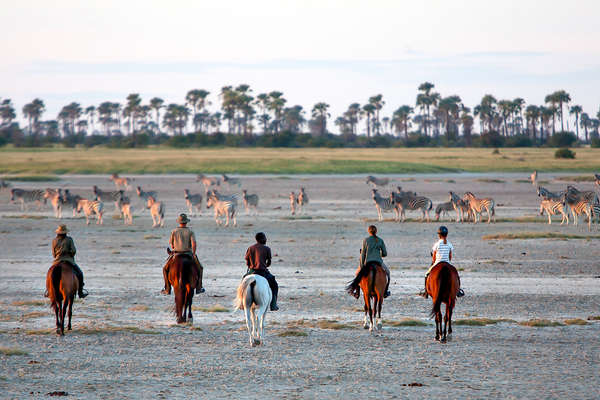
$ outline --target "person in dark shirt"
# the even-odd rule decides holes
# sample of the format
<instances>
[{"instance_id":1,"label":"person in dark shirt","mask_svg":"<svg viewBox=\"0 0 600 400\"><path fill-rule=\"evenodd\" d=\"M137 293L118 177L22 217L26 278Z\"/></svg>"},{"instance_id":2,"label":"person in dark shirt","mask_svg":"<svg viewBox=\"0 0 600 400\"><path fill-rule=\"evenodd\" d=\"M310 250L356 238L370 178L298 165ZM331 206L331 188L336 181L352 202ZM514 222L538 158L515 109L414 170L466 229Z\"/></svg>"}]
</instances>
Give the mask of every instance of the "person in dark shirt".
<instances>
[{"instance_id":1,"label":"person in dark shirt","mask_svg":"<svg viewBox=\"0 0 600 400\"><path fill-rule=\"evenodd\" d=\"M73 239L66 235L69 231L66 225L62 224L54 231L57 235L52 242L52 254L54 258L53 264L61 262L67 262L71 264L74 273L77 277L79 281L79 285L78 294L80 298L85 298L89 293L83 288L84 286L83 274L79 266L75 262L74 258L76 253L76 250ZM48 297L46 292L44 296Z\"/></svg>"},{"instance_id":2,"label":"person in dark shirt","mask_svg":"<svg viewBox=\"0 0 600 400\"><path fill-rule=\"evenodd\" d=\"M270 306L271 311L276 311L279 309L277 305L278 285L274 276L270 273L268 269L271 264L271 252L270 247L266 246L267 238L263 232L258 232L255 237L257 243L249 247L246 252L245 259L248 268L244 277L251 274L257 274L267 279L272 292L272 300Z\"/></svg>"}]
</instances>

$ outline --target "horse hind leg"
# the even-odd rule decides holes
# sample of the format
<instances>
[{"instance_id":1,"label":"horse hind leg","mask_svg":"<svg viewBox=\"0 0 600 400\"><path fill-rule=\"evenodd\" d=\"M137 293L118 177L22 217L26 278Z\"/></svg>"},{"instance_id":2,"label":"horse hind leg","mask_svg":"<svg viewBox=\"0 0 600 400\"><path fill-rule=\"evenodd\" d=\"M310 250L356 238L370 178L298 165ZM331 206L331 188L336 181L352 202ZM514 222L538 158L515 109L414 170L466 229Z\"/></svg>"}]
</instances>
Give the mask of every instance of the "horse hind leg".
<instances>
[{"instance_id":1,"label":"horse hind leg","mask_svg":"<svg viewBox=\"0 0 600 400\"><path fill-rule=\"evenodd\" d=\"M364 316L363 327L364 329L368 329L369 328L368 321L368 306L365 300L364 311Z\"/></svg>"},{"instance_id":2,"label":"horse hind leg","mask_svg":"<svg viewBox=\"0 0 600 400\"><path fill-rule=\"evenodd\" d=\"M68 324L67 328L68 330L72 330L71 322L72 316L72 308L74 300L75 294L71 295L69 299L68 310Z\"/></svg>"},{"instance_id":3,"label":"horse hind leg","mask_svg":"<svg viewBox=\"0 0 600 400\"><path fill-rule=\"evenodd\" d=\"M65 299L62 306L61 325L61 336L64 336L65 324L65 317L67 314L69 302L68 298L66 299Z\"/></svg>"},{"instance_id":4,"label":"horse hind leg","mask_svg":"<svg viewBox=\"0 0 600 400\"><path fill-rule=\"evenodd\" d=\"M60 303L59 303L56 301L54 301L52 305L55 312L56 324L56 332L59 336L60 334L60 316L61 308Z\"/></svg>"},{"instance_id":5,"label":"horse hind leg","mask_svg":"<svg viewBox=\"0 0 600 400\"><path fill-rule=\"evenodd\" d=\"M253 334L253 327L250 326L253 316L252 317L250 307L252 306L245 305L244 309L246 322L247 331L249 336L249 340L251 347L254 347Z\"/></svg>"},{"instance_id":6,"label":"horse hind leg","mask_svg":"<svg viewBox=\"0 0 600 400\"><path fill-rule=\"evenodd\" d=\"M443 321L443 328L442 332L441 343L445 343L447 339L447 329L449 313L449 306L447 303L446 308L446 310ZM441 315L441 310L440 313Z\"/></svg>"},{"instance_id":7,"label":"horse hind leg","mask_svg":"<svg viewBox=\"0 0 600 400\"><path fill-rule=\"evenodd\" d=\"M378 331L382 331L382 322L381 313L383 301L383 293L382 293L378 295L377 302L377 312L376 327Z\"/></svg>"}]
</instances>

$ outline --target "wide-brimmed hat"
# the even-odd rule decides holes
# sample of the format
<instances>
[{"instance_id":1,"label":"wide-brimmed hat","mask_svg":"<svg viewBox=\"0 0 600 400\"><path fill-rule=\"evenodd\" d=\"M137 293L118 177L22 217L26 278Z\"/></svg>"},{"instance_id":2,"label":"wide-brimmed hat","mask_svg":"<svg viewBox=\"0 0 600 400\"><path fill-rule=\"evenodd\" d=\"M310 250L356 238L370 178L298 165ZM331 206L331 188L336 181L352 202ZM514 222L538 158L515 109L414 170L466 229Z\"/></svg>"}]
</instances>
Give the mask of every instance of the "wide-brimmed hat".
<instances>
[{"instance_id":1,"label":"wide-brimmed hat","mask_svg":"<svg viewBox=\"0 0 600 400\"><path fill-rule=\"evenodd\" d=\"M66 225L64 224L62 224L58 226L58 227L55 231L55 233L60 234L65 234L69 232L69 231Z\"/></svg>"},{"instance_id":2,"label":"wide-brimmed hat","mask_svg":"<svg viewBox=\"0 0 600 400\"><path fill-rule=\"evenodd\" d=\"M183 213L179 215L177 219L177 223L184 224L186 224L190 222L190 221L186 214L184 213Z\"/></svg>"}]
</instances>

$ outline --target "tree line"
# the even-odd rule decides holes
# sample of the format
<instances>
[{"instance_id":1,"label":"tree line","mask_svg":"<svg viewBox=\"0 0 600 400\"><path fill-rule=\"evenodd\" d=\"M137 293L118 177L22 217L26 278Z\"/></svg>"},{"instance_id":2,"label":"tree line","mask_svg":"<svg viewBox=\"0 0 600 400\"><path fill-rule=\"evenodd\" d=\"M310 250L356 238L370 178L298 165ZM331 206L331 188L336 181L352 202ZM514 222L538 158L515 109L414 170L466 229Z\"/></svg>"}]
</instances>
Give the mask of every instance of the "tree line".
<instances>
[{"instance_id":1,"label":"tree line","mask_svg":"<svg viewBox=\"0 0 600 400\"><path fill-rule=\"evenodd\" d=\"M499 99L490 94L484 95L479 103L472 108L466 106L458 95L442 96L429 81L419 85L414 105L401 105L389 115L382 114L385 103L382 93L372 96L364 103L351 103L345 112L333 119L329 111L330 105L320 101L307 111L300 105L290 105L283 92L275 91L255 95L249 85L223 86L211 103L209 90L193 89L188 91L183 102L166 104L160 97L151 98L146 104L136 92L128 95L123 103L107 101L85 107L76 102L65 105L54 119L43 119L45 112L44 101L37 98L23 106L21 110L25 126L21 127L17 120L17 110L10 99L0 99L0 146L7 143L32 146L54 143L97 145L104 144L135 146L165 143L176 146L195 145L335 146L454 145L486 145L498 147L504 145L542 145L576 141L597 144L600 125L600 111L593 117L580 106L572 103L571 96L562 89L546 95L544 105L527 104L523 98ZM333 122L340 135L331 135L329 127ZM565 113L574 116L574 129L568 126L569 120Z\"/></svg>"}]
</instances>

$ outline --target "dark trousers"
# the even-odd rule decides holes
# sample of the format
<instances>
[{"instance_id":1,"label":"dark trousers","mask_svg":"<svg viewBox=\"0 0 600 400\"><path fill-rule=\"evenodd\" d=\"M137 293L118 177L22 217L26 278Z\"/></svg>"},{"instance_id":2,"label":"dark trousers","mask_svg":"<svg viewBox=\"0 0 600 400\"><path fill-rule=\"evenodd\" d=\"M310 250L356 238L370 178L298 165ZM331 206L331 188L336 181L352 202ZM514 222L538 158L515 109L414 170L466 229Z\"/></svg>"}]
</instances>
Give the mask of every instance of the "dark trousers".
<instances>
[{"instance_id":1,"label":"dark trousers","mask_svg":"<svg viewBox=\"0 0 600 400\"><path fill-rule=\"evenodd\" d=\"M81 292L83 288L84 284L84 279L82 271L78 265L74 263L72 265L73 267L73 271L74 273L78 279L80 284L79 287L79 291Z\"/></svg>"},{"instance_id":2,"label":"dark trousers","mask_svg":"<svg viewBox=\"0 0 600 400\"><path fill-rule=\"evenodd\" d=\"M278 294L278 285L275 278L267 269L261 270L256 270L249 268L244 276L244 277L249 275L251 274L255 274L259 275L263 277L268 281L271 291L272 291L273 299L276 299Z\"/></svg>"}]
</instances>

